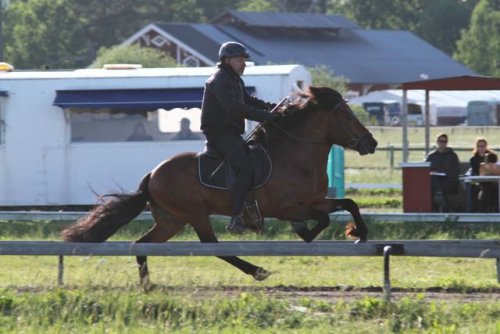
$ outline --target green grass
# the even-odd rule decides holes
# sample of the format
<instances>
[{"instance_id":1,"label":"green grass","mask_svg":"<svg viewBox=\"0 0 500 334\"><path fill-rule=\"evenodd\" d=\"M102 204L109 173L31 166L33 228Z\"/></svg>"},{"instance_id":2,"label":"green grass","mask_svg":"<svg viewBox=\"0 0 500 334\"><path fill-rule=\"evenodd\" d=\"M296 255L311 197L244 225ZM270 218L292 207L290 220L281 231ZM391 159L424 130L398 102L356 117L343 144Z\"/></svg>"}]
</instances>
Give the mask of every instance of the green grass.
<instances>
[{"instance_id":1,"label":"green grass","mask_svg":"<svg viewBox=\"0 0 500 334\"><path fill-rule=\"evenodd\" d=\"M172 286L176 287L193 286L219 287L224 286L259 287L275 287L292 285L299 287L352 287L357 289L382 286L383 261L382 257L243 257L247 261L271 271L272 275L264 282L255 282L252 277L214 257L149 257L149 262L152 282L161 286ZM469 289L488 291L498 287L496 275L495 259L392 257L391 262L392 285L397 288L424 290L435 288L465 291ZM134 257L94 257L65 257L65 271L64 282L70 286L85 287L105 287L126 288L135 287L138 283L138 271ZM5 271L0 272L0 286L5 287L16 286L20 287L31 286L45 289L57 286L57 257L53 256L3 256L0 260Z\"/></svg>"},{"instance_id":2,"label":"green grass","mask_svg":"<svg viewBox=\"0 0 500 334\"><path fill-rule=\"evenodd\" d=\"M406 298L393 303L386 303L377 298L367 297L351 302L339 301L335 302L321 301L305 298L294 300L276 299L260 293L236 292L234 296L213 296L208 299L202 299L194 292L179 296L169 296L160 292L145 294L130 290L89 289L44 291L36 294L6 289L0 292L0 320L2 324L1 333L19 333L21 327L23 333L157 333L164 332L187 333L383 333L400 333L404 332L419 333L497 333L500 328L500 304L493 302L474 302L461 304L425 301L422 297Z\"/></svg>"},{"instance_id":3,"label":"green grass","mask_svg":"<svg viewBox=\"0 0 500 334\"><path fill-rule=\"evenodd\" d=\"M222 261L212 257L149 257L151 280L157 286L148 292L138 288L138 275L135 257L65 256L65 287L57 287L57 256L1 256L0 261L4 270L0 271L0 333L270 333L397 333L500 333L500 305L493 295L491 299L434 301L427 299L427 290L443 289L465 294L471 291L499 293L494 259L484 259L391 257L391 282L393 287L413 291L411 297L398 298L389 304L383 301L381 292L363 296L363 289L381 288L383 262L381 257L244 257L249 261L270 270L272 274L266 281L258 282ZM499 224L414 223L368 223L373 239L411 239L500 238ZM57 240L59 231L69 222L5 222L0 222L0 238L6 240L32 239ZM295 296L291 293L276 295L267 293L268 289L284 289L291 286L305 289L337 286L341 297L343 291L361 291L357 297L331 299ZM238 239L298 240L287 224L269 221L264 235L246 235ZM149 228L152 222L132 222L120 231L112 240L134 240ZM343 239L344 224L334 223L321 235L321 239ZM225 221L214 221L214 227L221 240L236 240L224 232ZM196 240L194 232L188 228L174 240ZM388 196L398 192L389 190L370 190L366 194L376 196Z\"/></svg>"},{"instance_id":4,"label":"green grass","mask_svg":"<svg viewBox=\"0 0 500 334\"><path fill-rule=\"evenodd\" d=\"M377 257L248 257L250 261L273 272L272 276L264 282L266 286L292 285L303 286L353 286L357 287L380 286L382 259ZM488 289L496 286L495 264L493 260L473 259L420 258L394 257L392 263L394 283L401 287L422 289L437 286L455 285L457 281L474 288ZM150 257L152 280L159 285L178 285L195 284L212 286L227 285L237 285L254 286L254 280L216 258L206 257ZM500 239L500 224L419 223L367 222L370 239L385 240L418 239ZM137 283L137 269L134 257L65 257L66 282L71 285L128 287ZM57 257L34 256L2 256L0 260L8 270L0 271L0 286L28 285L50 287L56 284ZM6 240L59 240L58 232L69 223L53 222L0 222L0 238ZM287 223L267 220L265 233L261 235L247 234L242 237L235 237L225 232L225 221L216 221L212 224L221 241L228 240L299 240ZM151 222L136 222L127 225L111 240L135 240L149 229ZM318 238L324 240L345 240L344 232L345 224L333 222ZM191 228L187 228L172 240L198 240Z\"/></svg>"}]
</instances>

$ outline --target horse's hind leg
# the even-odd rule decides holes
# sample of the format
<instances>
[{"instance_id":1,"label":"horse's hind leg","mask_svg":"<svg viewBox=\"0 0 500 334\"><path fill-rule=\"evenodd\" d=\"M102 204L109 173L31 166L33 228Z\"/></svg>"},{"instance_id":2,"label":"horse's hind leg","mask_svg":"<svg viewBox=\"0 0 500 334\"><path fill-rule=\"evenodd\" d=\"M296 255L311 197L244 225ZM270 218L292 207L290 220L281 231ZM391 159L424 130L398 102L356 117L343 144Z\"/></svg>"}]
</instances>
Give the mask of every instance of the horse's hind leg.
<instances>
[{"instance_id":1,"label":"horse's hind leg","mask_svg":"<svg viewBox=\"0 0 500 334\"><path fill-rule=\"evenodd\" d=\"M301 222L292 222L291 225L295 232L306 242L310 242L316 238L325 228L329 226L330 220L328 214L323 211L314 208L310 208L305 211L301 220L302 221L311 219L312 220L316 220L317 224L311 229L307 228L306 224Z\"/></svg>"},{"instance_id":2,"label":"horse's hind leg","mask_svg":"<svg viewBox=\"0 0 500 334\"><path fill-rule=\"evenodd\" d=\"M261 267L258 267L235 256L219 256L217 257L236 267L245 273L253 276L255 280L261 281L269 277L271 273ZM210 223L208 215L204 215L203 217L199 216L191 220L191 223L199 238L202 243L217 243L218 241L216 236Z\"/></svg>"},{"instance_id":3,"label":"horse's hind leg","mask_svg":"<svg viewBox=\"0 0 500 334\"><path fill-rule=\"evenodd\" d=\"M184 227L186 223L180 221L173 217L154 205L151 205L151 211L155 224L146 234L136 241L136 243L158 243L165 242L177 233ZM137 256L136 258L139 270L140 285L149 287L150 283L149 273L146 256Z\"/></svg>"}]
</instances>

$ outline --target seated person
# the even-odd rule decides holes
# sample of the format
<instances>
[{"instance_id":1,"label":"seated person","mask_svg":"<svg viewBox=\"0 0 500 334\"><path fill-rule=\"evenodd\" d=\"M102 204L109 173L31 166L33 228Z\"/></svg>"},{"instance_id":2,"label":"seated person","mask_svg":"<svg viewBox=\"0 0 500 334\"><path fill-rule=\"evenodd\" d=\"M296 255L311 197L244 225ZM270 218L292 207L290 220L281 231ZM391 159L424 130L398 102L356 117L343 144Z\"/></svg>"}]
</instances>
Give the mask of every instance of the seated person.
<instances>
[{"instance_id":1,"label":"seated person","mask_svg":"<svg viewBox=\"0 0 500 334\"><path fill-rule=\"evenodd\" d=\"M135 126L134 131L127 139L127 141L152 141L153 137L147 133L144 123L138 122Z\"/></svg>"},{"instance_id":2,"label":"seated person","mask_svg":"<svg viewBox=\"0 0 500 334\"><path fill-rule=\"evenodd\" d=\"M479 170L480 164L484 162L486 153L494 153L488 149L488 144L485 138L477 138L475 142L475 147L473 150L473 155L470 159L469 162L470 170L469 174L472 175L479 175Z\"/></svg>"},{"instance_id":3,"label":"seated person","mask_svg":"<svg viewBox=\"0 0 500 334\"><path fill-rule=\"evenodd\" d=\"M448 204L445 196L458 193L460 168L459 160L457 155L452 148L447 147L448 137L446 134L442 133L436 137L437 143L437 148L427 156L426 161L432 163L430 164L431 176L431 189L432 195L433 211L448 211Z\"/></svg>"},{"instance_id":4,"label":"seated person","mask_svg":"<svg viewBox=\"0 0 500 334\"><path fill-rule=\"evenodd\" d=\"M201 140L202 138L201 136L193 132L190 128L190 120L187 118L182 118L180 122L180 128L179 132L174 135L174 136L169 139L171 140Z\"/></svg>"},{"instance_id":5,"label":"seated person","mask_svg":"<svg viewBox=\"0 0 500 334\"><path fill-rule=\"evenodd\" d=\"M478 200L478 204L479 212L491 213L495 212L499 212L498 201L499 192L498 181L492 182L480 182L479 189ZM496 154L492 152L485 154L485 162L480 164L480 175L500 175L500 165L497 164L498 158Z\"/></svg>"},{"instance_id":6,"label":"seated person","mask_svg":"<svg viewBox=\"0 0 500 334\"><path fill-rule=\"evenodd\" d=\"M479 175L480 164L484 161L486 153L493 153L488 148L488 144L485 138L480 137L476 139L474 148L472 152L473 154L469 161L469 169L466 174L468 175L477 176ZM473 199L477 199L479 194L480 188L478 185L472 184L470 186L471 195ZM471 202L472 208L472 212L478 212L478 204L475 200Z\"/></svg>"}]
</instances>

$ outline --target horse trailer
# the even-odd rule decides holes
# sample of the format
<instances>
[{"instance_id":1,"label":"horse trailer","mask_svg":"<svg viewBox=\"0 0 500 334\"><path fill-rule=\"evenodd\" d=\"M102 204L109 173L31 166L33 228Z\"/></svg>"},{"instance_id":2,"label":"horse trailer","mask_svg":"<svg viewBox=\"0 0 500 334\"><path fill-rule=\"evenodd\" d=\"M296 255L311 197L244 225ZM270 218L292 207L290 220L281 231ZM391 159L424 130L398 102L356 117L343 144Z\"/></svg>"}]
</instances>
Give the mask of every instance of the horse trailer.
<instances>
[{"instance_id":1,"label":"horse trailer","mask_svg":"<svg viewBox=\"0 0 500 334\"><path fill-rule=\"evenodd\" d=\"M67 206L96 204L96 195L125 190L135 191L140 179L162 161L182 152L198 152L204 149L204 138L199 131L200 109L204 84L215 68L168 68L144 69L137 67L111 67L107 69L86 69L70 71L14 71L0 72L0 207L27 206ZM301 65L281 65L277 66L248 66L243 78L250 93L265 101L276 102L290 94L292 90L309 85L311 81L310 73ZM190 136L182 138L176 135L180 122L191 126Z\"/></svg>"},{"instance_id":2,"label":"horse trailer","mask_svg":"<svg viewBox=\"0 0 500 334\"><path fill-rule=\"evenodd\" d=\"M495 101L485 101L478 100L474 101L470 101L467 105L467 124L470 125L477 126L500 125L500 105Z\"/></svg>"}]
</instances>

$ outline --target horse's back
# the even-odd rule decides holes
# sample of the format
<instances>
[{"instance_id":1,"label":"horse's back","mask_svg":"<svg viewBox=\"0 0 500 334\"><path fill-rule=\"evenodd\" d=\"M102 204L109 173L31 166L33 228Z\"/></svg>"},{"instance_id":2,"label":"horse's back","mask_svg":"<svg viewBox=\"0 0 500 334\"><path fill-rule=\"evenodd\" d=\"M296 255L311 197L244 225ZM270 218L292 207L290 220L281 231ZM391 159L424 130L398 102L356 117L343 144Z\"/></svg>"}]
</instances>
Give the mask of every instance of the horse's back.
<instances>
[{"instance_id":1,"label":"horse's back","mask_svg":"<svg viewBox=\"0 0 500 334\"><path fill-rule=\"evenodd\" d=\"M196 176L196 163L197 159L196 157L197 153L189 152L179 154L167 160L164 160L153 169L151 177L152 180L165 180L178 179L187 176Z\"/></svg>"}]
</instances>

